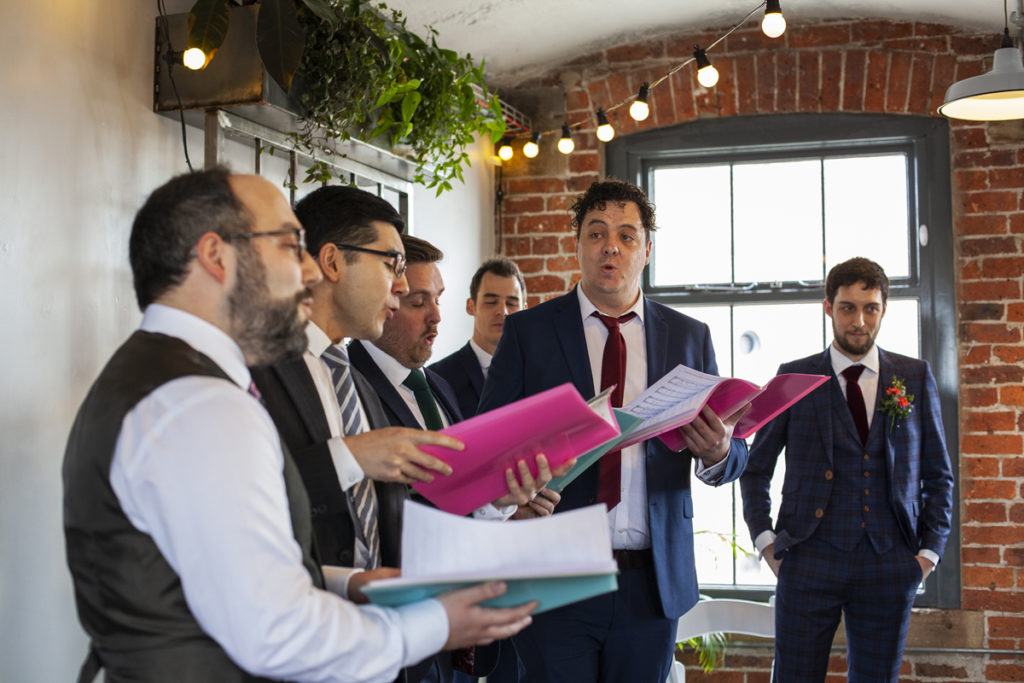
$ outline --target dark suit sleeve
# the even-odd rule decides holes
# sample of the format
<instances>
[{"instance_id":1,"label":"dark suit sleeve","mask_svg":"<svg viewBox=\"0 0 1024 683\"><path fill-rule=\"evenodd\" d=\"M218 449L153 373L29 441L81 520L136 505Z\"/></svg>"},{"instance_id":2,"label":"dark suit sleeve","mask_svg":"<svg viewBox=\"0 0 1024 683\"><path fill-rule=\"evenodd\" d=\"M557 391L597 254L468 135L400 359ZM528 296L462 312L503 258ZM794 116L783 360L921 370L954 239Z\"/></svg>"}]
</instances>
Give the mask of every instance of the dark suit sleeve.
<instances>
[{"instance_id":1,"label":"dark suit sleeve","mask_svg":"<svg viewBox=\"0 0 1024 683\"><path fill-rule=\"evenodd\" d=\"M477 415L519 400L525 396L524 383L525 366L522 347L520 341L516 316L509 316L505 321L502 335L493 357L482 393Z\"/></svg>"},{"instance_id":2,"label":"dark suit sleeve","mask_svg":"<svg viewBox=\"0 0 1024 683\"><path fill-rule=\"evenodd\" d=\"M786 445L790 414L791 410L786 410L761 428L755 436L746 467L740 478L740 486L743 505L743 513L752 541L763 532L774 529L770 515L771 509L770 486L780 453ZM784 366L779 368L778 375L786 371Z\"/></svg>"},{"instance_id":3,"label":"dark suit sleeve","mask_svg":"<svg viewBox=\"0 0 1024 683\"><path fill-rule=\"evenodd\" d=\"M951 466L945 442L937 387L929 366L925 362L924 373L924 390L918 400L922 422L921 451L920 456L922 509L918 526L918 535L921 548L929 549L941 557L951 529L952 501L954 482Z\"/></svg>"}]
</instances>

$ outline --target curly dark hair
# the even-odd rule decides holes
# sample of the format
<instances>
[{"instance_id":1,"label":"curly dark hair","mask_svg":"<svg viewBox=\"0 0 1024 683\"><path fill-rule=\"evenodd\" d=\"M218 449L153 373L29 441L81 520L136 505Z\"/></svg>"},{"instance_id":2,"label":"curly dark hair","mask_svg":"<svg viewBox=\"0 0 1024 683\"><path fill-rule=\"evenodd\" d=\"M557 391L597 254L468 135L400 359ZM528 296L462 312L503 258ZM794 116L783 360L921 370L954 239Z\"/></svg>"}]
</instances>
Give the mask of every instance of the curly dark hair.
<instances>
[{"instance_id":1,"label":"curly dark hair","mask_svg":"<svg viewBox=\"0 0 1024 683\"><path fill-rule=\"evenodd\" d=\"M629 182L616 179L594 182L584 193L577 197L570 209L573 215L571 224L575 231L576 237L579 238L582 223L587 213L594 209L603 210L608 202L620 203L633 202L639 210L646 240L650 242L652 232L656 230L655 219L655 208L641 189Z\"/></svg>"},{"instance_id":2,"label":"curly dark hair","mask_svg":"<svg viewBox=\"0 0 1024 683\"><path fill-rule=\"evenodd\" d=\"M839 287L849 286L859 283L864 283L866 289L870 290L877 289L881 290L883 305L887 303L889 291L889 281L882 267L872 260L862 257L854 257L833 267L829 272L826 279L825 288L826 297L829 303L833 304Z\"/></svg>"}]
</instances>

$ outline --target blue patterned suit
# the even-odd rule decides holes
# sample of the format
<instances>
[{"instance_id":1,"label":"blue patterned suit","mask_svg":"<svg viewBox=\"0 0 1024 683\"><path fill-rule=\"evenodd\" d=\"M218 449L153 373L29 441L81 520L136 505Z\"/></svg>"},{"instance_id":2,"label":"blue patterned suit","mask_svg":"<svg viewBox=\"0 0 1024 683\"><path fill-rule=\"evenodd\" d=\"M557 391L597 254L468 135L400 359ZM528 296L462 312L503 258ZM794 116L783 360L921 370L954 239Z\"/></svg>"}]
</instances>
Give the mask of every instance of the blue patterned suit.
<instances>
[{"instance_id":1,"label":"blue patterned suit","mask_svg":"<svg viewBox=\"0 0 1024 683\"><path fill-rule=\"evenodd\" d=\"M666 677L672 649L671 643L651 642L642 626L656 618L673 622L695 604L698 594L694 560L690 477L695 462L688 451L672 452L657 438L644 444L647 491L647 508L654 567L625 570L620 578L619 594L630 591L625 612L642 602L649 610L636 617L636 627L608 645L604 655L627 660L636 673L646 666L663 664ZM503 333L492 362L480 405L480 413L570 381L586 399L596 394L577 292L572 292L506 318ZM572 670L580 663L556 664L565 660L572 644L559 648L560 643L570 643L602 616L602 595L592 599L533 617L535 623L515 638L531 681L562 680L583 681L600 679L593 670ZM648 387L680 363L707 373L718 373L708 326L657 303L644 300L644 332ZM564 489L556 513L596 503L598 492L598 467L592 467ZM719 484L737 479L748 457L745 441L734 439ZM556 641L539 643L537 635L546 623L565 618L558 624ZM630 588L630 573L637 573L641 578ZM622 614L614 618L627 621L634 615ZM655 674L638 675L637 680L647 680ZM567 627L565 622L579 624L577 629Z\"/></svg>"},{"instance_id":2,"label":"blue patterned suit","mask_svg":"<svg viewBox=\"0 0 1024 683\"><path fill-rule=\"evenodd\" d=\"M431 365L427 368L435 372L446 380L458 398L458 404L463 417L467 419L476 415L479 401L483 388L485 380L478 357L468 341L464 346L448 356Z\"/></svg>"},{"instance_id":3,"label":"blue patterned suit","mask_svg":"<svg viewBox=\"0 0 1024 683\"><path fill-rule=\"evenodd\" d=\"M950 531L953 479L943 433L937 387L927 362L879 350L878 400L896 377L904 380L914 399L910 416L894 419L876 408L866 442L862 444L827 350L823 353L782 365L778 373L828 374L833 378L761 429L756 435L741 483L745 518L753 539L768 529L776 532L774 556L782 559L776 597L776 672L780 680L824 680L831 644L841 613L845 615L850 681L897 679L912 604L922 572L914 556L923 548L941 556ZM769 486L779 455L785 448L786 471L778 522L771 524Z\"/></svg>"}]
</instances>

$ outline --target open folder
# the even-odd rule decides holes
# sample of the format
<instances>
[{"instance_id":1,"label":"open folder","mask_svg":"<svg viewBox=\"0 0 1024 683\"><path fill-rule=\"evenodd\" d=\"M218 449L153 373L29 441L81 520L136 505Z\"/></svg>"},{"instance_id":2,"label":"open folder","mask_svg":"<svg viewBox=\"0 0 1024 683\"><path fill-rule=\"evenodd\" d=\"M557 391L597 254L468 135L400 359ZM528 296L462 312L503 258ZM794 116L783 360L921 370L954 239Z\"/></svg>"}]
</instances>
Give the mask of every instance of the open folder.
<instances>
[{"instance_id":1,"label":"open folder","mask_svg":"<svg viewBox=\"0 0 1024 683\"><path fill-rule=\"evenodd\" d=\"M570 382L447 427L443 432L462 441L466 448L461 451L426 445L421 448L451 465L453 472L450 476L436 476L432 482L415 482L412 487L440 509L458 515L466 514L508 493L505 471L511 466L515 472L518 460L524 460L536 477L535 455L544 453L552 469L619 436L620 431L610 405L609 390L586 402Z\"/></svg>"},{"instance_id":2,"label":"open folder","mask_svg":"<svg viewBox=\"0 0 1024 683\"><path fill-rule=\"evenodd\" d=\"M672 450L679 450L685 445L678 428L696 419L706 404L722 419L730 417L749 402L752 408L735 424L733 438L746 438L779 414L829 379L826 375L788 373L776 376L762 387L742 379L721 377L704 373L679 365L622 409L644 422L619 444L624 447L658 435Z\"/></svg>"},{"instance_id":3,"label":"open folder","mask_svg":"<svg viewBox=\"0 0 1024 683\"><path fill-rule=\"evenodd\" d=\"M402 577L369 582L362 590L373 603L397 607L451 590L493 580L506 581L508 588L506 593L482 604L498 607L519 605L531 600L539 601L537 613L617 589L617 566L612 556L606 506L600 504L542 518L510 522L484 521L453 515L408 500L404 507L401 545Z\"/></svg>"}]
</instances>

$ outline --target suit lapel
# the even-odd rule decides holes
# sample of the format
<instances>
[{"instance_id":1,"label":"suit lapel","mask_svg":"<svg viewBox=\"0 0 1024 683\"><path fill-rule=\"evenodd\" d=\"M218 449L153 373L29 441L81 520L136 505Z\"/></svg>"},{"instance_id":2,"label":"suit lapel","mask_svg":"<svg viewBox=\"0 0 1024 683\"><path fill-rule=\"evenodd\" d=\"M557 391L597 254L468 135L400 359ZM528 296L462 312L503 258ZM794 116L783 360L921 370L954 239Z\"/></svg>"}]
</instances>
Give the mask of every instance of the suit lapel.
<instances>
[{"instance_id":1,"label":"suit lapel","mask_svg":"<svg viewBox=\"0 0 1024 683\"><path fill-rule=\"evenodd\" d=\"M647 370L647 386L650 386L661 378L671 369L667 367L668 349L668 325L657 308L650 300L645 300L644 324Z\"/></svg>"},{"instance_id":2,"label":"suit lapel","mask_svg":"<svg viewBox=\"0 0 1024 683\"><path fill-rule=\"evenodd\" d=\"M450 387L440 385L444 380L436 373L428 369L424 369L426 378L431 391L440 410L444 413L449 425L453 425L462 420L462 414L458 407L457 402L451 392Z\"/></svg>"},{"instance_id":3,"label":"suit lapel","mask_svg":"<svg viewBox=\"0 0 1024 683\"><path fill-rule=\"evenodd\" d=\"M314 442L325 441L330 438L330 430L323 406L320 402L318 391L303 357L299 357L273 366L274 370L297 410L298 415L309 432Z\"/></svg>"},{"instance_id":4,"label":"suit lapel","mask_svg":"<svg viewBox=\"0 0 1024 683\"><path fill-rule=\"evenodd\" d=\"M834 444L832 416L835 412L833 405L837 392L844 408L848 412L838 382L832 370L829 351L827 347L824 354L820 356L815 369L818 374L828 375L832 378L827 384L827 391L814 391L808 396L814 403L823 448L828 463L833 463L833 448Z\"/></svg>"},{"instance_id":5,"label":"suit lapel","mask_svg":"<svg viewBox=\"0 0 1024 683\"><path fill-rule=\"evenodd\" d=\"M363 374L366 379L373 387L385 408L391 412L401 424L392 426L403 426L413 428L422 428L396 389L382 372L362 345L357 341L353 341L349 346L349 353L351 361Z\"/></svg>"},{"instance_id":6,"label":"suit lapel","mask_svg":"<svg viewBox=\"0 0 1024 683\"><path fill-rule=\"evenodd\" d=\"M476 355L468 342L459 352L457 357L461 365L465 371L469 379L469 383L478 396L481 394L484 383L483 373Z\"/></svg>"},{"instance_id":7,"label":"suit lapel","mask_svg":"<svg viewBox=\"0 0 1024 683\"><path fill-rule=\"evenodd\" d=\"M554 314L553 326L572 380L584 399L588 399L595 395L594 383L591 371L579 304L578 295L575 288L560 299L562 305Z\"/></svg>"},{"instance_id":8,"label":"suit lapel","mask_svg":"<svg viewBox=\"0 0 1024 683\"><path fill-rule=\"evenodd\" d=\"M894 367L887 354L879 347L879 370L878 383L871 427L871 431L883 430L886 460L888 469L890 486L892 485L895 451L893 430L888 429L890 418L879 409L880 403L884 397L886 389L891 385L894 375Z\"/></svg>"}]
</instances>

